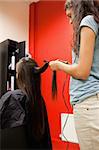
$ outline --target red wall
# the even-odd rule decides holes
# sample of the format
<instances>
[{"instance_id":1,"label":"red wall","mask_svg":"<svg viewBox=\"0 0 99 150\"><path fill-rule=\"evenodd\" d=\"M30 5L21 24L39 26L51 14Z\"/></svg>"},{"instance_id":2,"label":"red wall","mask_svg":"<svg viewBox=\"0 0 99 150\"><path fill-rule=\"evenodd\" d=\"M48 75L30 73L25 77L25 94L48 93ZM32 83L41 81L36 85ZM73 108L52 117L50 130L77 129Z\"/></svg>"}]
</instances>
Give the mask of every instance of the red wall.
<instances>
[{"instance_id":1,"label":"red wall","mask_svg":"<svg viewBox=\"0 0 99 150\"><path fill-rule=\"evenodd\" d=\"M65 14L64 7L64 2L62 1L41 1L43 2L33 3L30 6L30 19L29 24L30 22L29 35L29 46L30 52L33 58L37 61L40 66L43 64L43 60L51 60L59 58L60 59L71 61L71 46L72 28L69 24ZM72 109L69 103L69 93L68 95L69 87L69 78L66 74L61 72L57 72L57 82L58 90L57 99L53 100L52 97L51 89L52 81L52 71L48 68L46 72L42 75L42 93L45 100L48 113L48 117L49 121L51 134L53 145L53 150L62 149L62 150L66 150L66 147L68 143L66 142L61 141L59 137L60 131L60 114L64 112L67 113L72 113ZM69 111L66 107L64 103L64 98L63 100L62 93L63 86L65 79L66 81L64 95L66 99L65 98L66 104L68 105ZM69 146L68 150L77 150L79 149L78 145L70 143L69 142Z\"/></svg>"}]
</instances>

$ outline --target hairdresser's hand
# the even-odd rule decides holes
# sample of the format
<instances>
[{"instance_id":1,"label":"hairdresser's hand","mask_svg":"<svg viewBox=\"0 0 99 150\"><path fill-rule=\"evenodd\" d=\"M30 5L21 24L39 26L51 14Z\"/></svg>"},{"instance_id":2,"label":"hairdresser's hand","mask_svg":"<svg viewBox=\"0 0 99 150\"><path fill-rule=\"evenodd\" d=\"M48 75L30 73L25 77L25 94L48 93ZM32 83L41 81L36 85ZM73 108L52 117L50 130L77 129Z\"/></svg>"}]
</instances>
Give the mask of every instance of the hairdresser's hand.
<instances>
[{"instance_id":1,"label":"hairdresser's hand","mask_svg":"<svg viewBox=\"0 0 99 150\"><path fill-rule=\"evenodd\" d=\"M54 71L60 70L59 69L59 60L53 60L55 61L50 61L49 64L50 68Z\"/></svg>"},{"instance_id":2,"label":"hairdresser's hand","mask_svg":"<svg viewBox=\"0 0 99 150\"><path fill-rule=\"evenodd\" d=\"M65 61L57 59L58 60L50 61L49 64L50 68L54 71L55 69L55 71L60 70L63 68L63 64L71 64L67 61Z\"/></svg>"}]
</instances>

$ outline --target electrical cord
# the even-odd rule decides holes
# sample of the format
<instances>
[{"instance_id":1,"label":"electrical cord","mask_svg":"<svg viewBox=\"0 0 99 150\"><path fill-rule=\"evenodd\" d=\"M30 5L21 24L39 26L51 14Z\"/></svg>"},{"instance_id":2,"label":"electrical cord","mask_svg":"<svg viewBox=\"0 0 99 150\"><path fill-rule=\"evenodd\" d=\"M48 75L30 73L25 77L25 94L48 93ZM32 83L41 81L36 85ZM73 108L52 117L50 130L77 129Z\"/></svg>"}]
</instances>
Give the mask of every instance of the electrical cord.
<instances>
[{"instance_id":1,"label":"electrical cord","mask_svg":"<svg viewBox=\"0 0 99 150\"><path fill-rule=\"evenodd\" d=\"M66 150L70 149L69 148L69 142L67 138L64 134L64 130L66 125L69 118L69 114L68 114L66 118L65 122L63 126L62 133L62 135L65 139L67 143ZM66 78L64 82L62 91L62 95L64 102L65 105L67 110L68 110L69 113L69 110L69 109L66 103L66 99L64 95L65 87L66 83L68 79L68 74L66 74Z\"/></svg>"},{"instance_id":2,"label":"electrical cord","mask_svg":"<svg viewBox=\"0 0 99 150\"><path fill-rule=\"evenodd\" d=\"M64 123L61 136L63 136L67 143L66 150L70 149L69 148L69 141L68 140L64 134L64 130L68 120L69 116L69 113L66 118L65 123ZM62 91L62 95L64 102L65 105L68 112L69 112L69 109L66 103L66 99L64 95L65 87L66 83L68 79L68 74L66 74L66 78L64 82ZM52 94L53 92L53 96L54 98L56 94L57 96L57 92L56 79L56 71L54 71L53 74L53 76L55 80L53 83L54 87L52 87L52 92L53 90ZM67 61L66 61L58 60L66 64L71 64ZM44 60L45 63L50 63L48 61Z\"/></svg>"},{"instance_id":3,"label":"electrical cord","mask_svg":"<svg viewBox=\"0 0 99 150\"><path fill-rule=\"evenodd\" d=\"M64 102L65 105L69 113L69 109L66 103L66 99L64 95L65 87L67 81L69 76L70 75L66 74L66 78L64 82L62 91L62 95ZM64 137L68 144L67 145L66 150L70 149L69 148L69 142L67 138L64 134L64 130L66 125L69 118L69 114L68 114L65 121L62 131L62 136ZM66 64L72 64L67 61L60 61ZM77 56L76 54L76 58L75 56L73 63L75 63Z\"/></svg>"},{"instance_id":4,"label":"electrical cord","mask_svg":"<svg viewBox=\"0 0 99 150\"><path fill-rule=\"evenodd\" d=\"M68 120L69 116L69 114L68 114L65 121L64 126L63 124L62 134L61 134L64 138L66 140L67 144L66 150L70 149L69 148L69 142L67 138L64 134L64 130ZM69 113L69 109L66 103L66 99L64 95L65 87L66 83L68 79L68 74L66 74L66 78L64 82L62 91L62 95L64 102L65 105L67 110L68 110ZM71 64L67 61L66 61L58 60L66 64Z\"/></svg>"}]
</instances>

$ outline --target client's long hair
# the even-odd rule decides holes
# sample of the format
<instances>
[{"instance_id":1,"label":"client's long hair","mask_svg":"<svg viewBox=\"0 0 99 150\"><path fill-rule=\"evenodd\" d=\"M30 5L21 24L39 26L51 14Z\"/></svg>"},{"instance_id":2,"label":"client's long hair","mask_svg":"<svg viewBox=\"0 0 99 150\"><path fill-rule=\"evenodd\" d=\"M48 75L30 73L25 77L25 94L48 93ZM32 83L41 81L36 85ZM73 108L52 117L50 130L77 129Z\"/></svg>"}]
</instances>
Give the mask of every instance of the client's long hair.
<instances>
[{"instance_id":1,"label":"client's long hair","mask_svg":"<svg viewBox=\"0 0 99 150\"><path fill-rule=\"evenodd\" d=\"M43 98L41 94L41 80L40 73L44 72L47 69L48 65L47 63L41 68L38 67L37 63L33 59L26 57L21 59L20 60L16 66L17 80L17 84L20 89L26 94L29 99L30 103L31 112L30 117L30 121L31 125L30 126L32 129L33 135L36 140L41 140L45 131L45 127L44 112L44 105L42 100Z\"/></svg>"}]
</instances>

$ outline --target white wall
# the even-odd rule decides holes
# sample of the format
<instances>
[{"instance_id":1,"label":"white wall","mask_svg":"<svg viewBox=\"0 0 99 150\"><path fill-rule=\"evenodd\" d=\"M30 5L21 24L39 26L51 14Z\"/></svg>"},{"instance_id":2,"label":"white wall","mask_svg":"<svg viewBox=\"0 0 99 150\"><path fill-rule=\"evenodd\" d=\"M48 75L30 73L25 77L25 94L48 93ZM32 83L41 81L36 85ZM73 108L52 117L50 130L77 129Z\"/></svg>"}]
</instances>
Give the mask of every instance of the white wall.
<instances>
[{"instance_id":1,"label":"white wall","mask_svg":"<svg viewBox=\"0 0 99 150\"><path fill-rule=\"evenodd\" d=\"M28 47L29 33L29 2L24 1L22 2L21 0L19 1L8 1L0 0L0 42L4 41L6 39L10 39L15 40L19 42L22 41L26 41L26 51L28 51Z\"/></svg>"}]
</instances>

